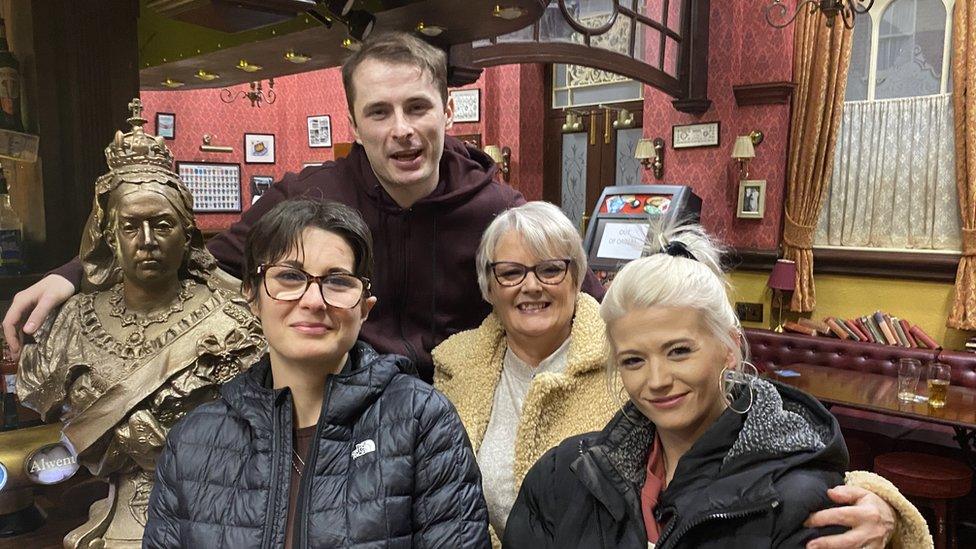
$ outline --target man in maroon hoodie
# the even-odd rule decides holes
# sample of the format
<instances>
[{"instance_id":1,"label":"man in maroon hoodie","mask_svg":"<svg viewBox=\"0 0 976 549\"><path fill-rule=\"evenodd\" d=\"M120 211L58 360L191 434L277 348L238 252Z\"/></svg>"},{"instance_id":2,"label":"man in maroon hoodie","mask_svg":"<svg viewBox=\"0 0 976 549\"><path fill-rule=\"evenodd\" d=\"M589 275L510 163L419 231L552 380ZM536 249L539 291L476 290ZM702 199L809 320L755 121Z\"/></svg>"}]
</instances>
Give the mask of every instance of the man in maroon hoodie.
<instances>
[{"instance_id":1,"label":"man in maroon hoodie","mask_svg":"<svg viewBox=\"0 0 976 549\"><path fill-rule=\"evenodd\" d=\"M346 61L342 69L350 120L356 142L348 157L290 174L273 186L228 230L207 243L222 268L240 279L243 243L251 226L265 213L288 197L309 196L324 200L334 200L358 209L371 229L375 247L375 269L372 292L378 299L360 336L382 353L398 353L413 359L423 380L432 381L431 349L453 333L476 327L491 310L479 295L474 258L483 231L497 213L526 201L518 191L495 180L496 166L486 154L444 134L453 124L453 104L448 98L445 53L408 34L393 33L369 41ZM4 336L15 355L21 348L20 322L30 312L22 331L31 335L52 310L76 292L81 279L81 264L75 259L16 296L3 322ZM583 289L600 299L603 288L590 273Z\"/></svg>"}]
</instances>

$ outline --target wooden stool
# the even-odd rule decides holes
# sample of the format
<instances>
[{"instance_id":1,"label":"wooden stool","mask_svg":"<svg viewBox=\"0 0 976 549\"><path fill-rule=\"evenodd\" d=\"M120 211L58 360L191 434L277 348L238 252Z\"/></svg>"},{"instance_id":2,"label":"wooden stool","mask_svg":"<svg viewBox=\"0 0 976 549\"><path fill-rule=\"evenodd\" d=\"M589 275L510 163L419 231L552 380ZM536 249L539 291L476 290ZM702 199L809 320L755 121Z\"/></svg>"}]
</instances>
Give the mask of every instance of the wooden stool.
<instances>
[{"instance_id":1,"label":"wooden stool","mask_svg":"<svg viewBox=\"0 0 976 549\"><path fill-rule=\"evenodd\" d=\"M922 453L908 452L895 452L876 456L874 463L874 472L889 480L907 497L928 505L934 509L936 518L935 549L945 549L947 540L947 521L950 525L948 539L952 548L956 549L955 522L953 500L967 495L972 487L973 471L966 465L958 461Z\"/></svg>"}]
</instances>

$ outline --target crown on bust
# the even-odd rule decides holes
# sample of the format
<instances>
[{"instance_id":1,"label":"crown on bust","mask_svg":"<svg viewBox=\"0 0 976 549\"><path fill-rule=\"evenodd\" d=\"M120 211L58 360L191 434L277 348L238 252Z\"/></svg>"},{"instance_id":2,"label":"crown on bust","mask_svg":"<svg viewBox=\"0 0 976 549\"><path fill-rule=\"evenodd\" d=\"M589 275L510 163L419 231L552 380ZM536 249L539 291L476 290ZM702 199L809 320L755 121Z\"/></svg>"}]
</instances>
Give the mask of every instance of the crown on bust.
<instances>
[{"instance_id":1,"label":"crown on bust","mask_svg":"<svg viewBox=\"0 0 976 549\"><path fill-rule=\"evenodd\" d=\"M163 138L147 134L143 128L147 121L142 116L142 104L140 98L134 98L128 105L132 115L127 121L132 127L132 131L123 134L121 130L117 131L114 139L105 150L106 161L111 171L130 166L147 165L160 167L169 171L173 171L173 158L171 153L164 143Z\"/></svg>"}]
</instances>

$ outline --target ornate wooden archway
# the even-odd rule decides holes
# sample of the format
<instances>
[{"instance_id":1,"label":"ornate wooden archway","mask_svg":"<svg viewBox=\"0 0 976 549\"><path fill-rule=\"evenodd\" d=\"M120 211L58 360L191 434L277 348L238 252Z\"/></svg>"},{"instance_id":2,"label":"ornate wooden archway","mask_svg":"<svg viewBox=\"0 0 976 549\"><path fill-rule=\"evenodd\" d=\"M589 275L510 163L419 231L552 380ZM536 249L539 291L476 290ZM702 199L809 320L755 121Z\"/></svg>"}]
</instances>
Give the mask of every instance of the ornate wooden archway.
<instances>
[{"instance_id":1,"label":"ornate wooden archway","mask_svg":"<svg viewBox=\"0 0 976 549\"><path fill-rule=\"evenodd\" d=\"M472 43L452 46L450 50L450 63L454 73L462 73L466 67L477 73L486 66L517 63L564 63L587 66L608 71L644 82L674 97L673 104L678 111L703 114L712 103L707 97L709 0L551 0L541 18L532 25L514 33Z\"/></svg>"}]
</instances>

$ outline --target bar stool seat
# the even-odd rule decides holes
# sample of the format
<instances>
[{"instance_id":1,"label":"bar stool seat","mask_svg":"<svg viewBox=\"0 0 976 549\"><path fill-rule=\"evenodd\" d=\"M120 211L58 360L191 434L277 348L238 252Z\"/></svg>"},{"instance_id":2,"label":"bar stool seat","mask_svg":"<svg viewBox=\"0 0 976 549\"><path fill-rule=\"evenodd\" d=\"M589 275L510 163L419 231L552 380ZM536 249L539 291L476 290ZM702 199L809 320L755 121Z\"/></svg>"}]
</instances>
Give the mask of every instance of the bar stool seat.
<instances>
[{"instance_id":1,"label":"bar stool seat","mask_svg":"<svg viewBox=\"0 0 976 549\"><path fill-rule=\"evenodd\" d=\"M956 460L922 453L910 452L894 452L877 456L874 461L874 472L892 482L905 496L926 504L934 509L937 523L936 527L935 544L937 549L946 548L947 541L956 548L954 522L947 540L947 523L952 512L952 500L962 497L968 494L972 488L973 471L970 467Z\"/></svg>"}]
</instances>

